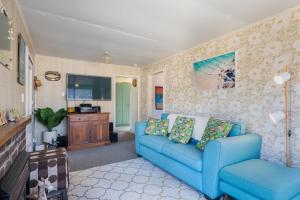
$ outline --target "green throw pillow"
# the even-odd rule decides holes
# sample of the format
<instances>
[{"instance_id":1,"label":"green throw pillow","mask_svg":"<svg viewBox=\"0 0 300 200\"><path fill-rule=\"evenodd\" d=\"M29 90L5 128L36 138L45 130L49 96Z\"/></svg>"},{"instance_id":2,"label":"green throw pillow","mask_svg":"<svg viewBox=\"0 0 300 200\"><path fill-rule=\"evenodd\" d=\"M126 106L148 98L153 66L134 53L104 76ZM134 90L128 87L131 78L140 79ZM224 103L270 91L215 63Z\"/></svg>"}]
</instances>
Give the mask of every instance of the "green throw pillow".
<instances>
[{"instance_id":1,"label":"green throw pillow","mask_svg":"<svg viewBox=\"0 0 300 200\"><path fill-rule=\"evenodd\" d=\"M158 120L156 123L156 132L158 135L162 135L167 136L168 133L169 119L164 119L162 120Z\"/></svg>"},{"instance_id":2,"label":"green throw pillow","mask_svg":"<svg viewBox=\"0 0 300 200\"><path fill-rule=\"evenodd\" d=\"M198 149L203 150L208 142L215 139L227 137L227 136L231 129L233 125L229 122L213 118L214 117L211 117L208 122L206 127L205 130L204 134L201 139L196 146Z\"/></svg>"},{"instance_id":3,"label":"green throw pillow","mask_svg":"<svg viewBox=\"0 0 300 200\"><path fill-rule=\"evenodd\" d=\"M165 119L163 120L151 118L148 120L147 127L145 133L149 135L158 135L167 136L168 132L169 119Z\"/></svg>"},{"instance_id":4,"label":"green throw pillow","mask_svg":"<svg viewBox=\"0 0 300 200\"><path fill-rule=\"evenodd\" d=\"M158 119L151 118L149 120L148 118L147 127L145 133L150 135L154 135L156 131L156 120Z\"/></svg>"},{"instance_id":5,"label":"green throw pillow","mask_svg":"<svg viewBox=\"0 0 300 200\"><path fill-rule=\"evenodd\" d=\"M169 140L180 143L185 144L187 144L189 141L192 135L194 127L195 121L195 119L191 118L184 117L178 116L176 119L175 123L172 128L172 130L169 136Z\"/></svg>"}]
</instances>

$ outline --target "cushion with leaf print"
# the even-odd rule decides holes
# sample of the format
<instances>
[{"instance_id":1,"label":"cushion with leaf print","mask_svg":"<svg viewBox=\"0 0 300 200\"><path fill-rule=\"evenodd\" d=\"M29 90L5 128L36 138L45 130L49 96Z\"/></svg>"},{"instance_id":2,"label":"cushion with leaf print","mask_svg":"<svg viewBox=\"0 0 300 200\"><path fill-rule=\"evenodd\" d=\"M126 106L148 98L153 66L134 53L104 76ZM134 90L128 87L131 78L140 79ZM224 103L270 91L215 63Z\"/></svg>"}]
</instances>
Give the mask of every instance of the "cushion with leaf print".
<instances>
[{"instance_id":1,"label":"cushion with leaf print","mask_svg":"<svg viewBox=\"0 0 300 200\"><path fill-rule=\"evenodd\" d=\"M156 123L156 134L158 135L162 135L167 136L168 133L169 119L164 119L162 120L157 120Z\"/></svg>"},{"instance_id":2,"label":"cushion with leaf print","mask_svg":"<svg viewBox=\"0 0 300 200\"><path fill-rule=\"evenodd\" d=\"M193 118L184 117L178 116L175 121L175 123L172 128L171 132L169 136L169 140L179 143L186 144L188 143L192 135L195 122L195 119Z\"/></svg>"},{"instance_id":3,"label":"cushion with leaf print","mask_svg":"<svg viewBox=\"0 0 300 200\"><path fill-rule=\"evenodd\" d=\"M151 118L148 120L147 127L145 133L149 135L157 135L166 136L168 134L168 130L169 120L167 119L162 120L158 119Z\"/></svg>"},{"instance_id":4,"label":"cushion with leaf print","mask_svg":"<svg viewBox=\"0 0 300 200\"><path fill-rule=\"evenodd\" d=\"M148 120L147 125L145 133L151 135L155 134L156 130L156 120L158 119L151 118L149 119Z\"/></svg>"},{"instance_id":5,"label":"cushion with leaf print","mask_svg":"<svg viewBox=\"0 0 300 200\"><path fill-rule=\"evenodd\" d=\"M201 139L196 146L198 149L203 150L208 142L215 139L227 137L227 136L231 129L233 125L233 124L227 121L222 120L211 117L208 122L206 127L205 130L204 134Z\"/></svg>"}]
</instances>

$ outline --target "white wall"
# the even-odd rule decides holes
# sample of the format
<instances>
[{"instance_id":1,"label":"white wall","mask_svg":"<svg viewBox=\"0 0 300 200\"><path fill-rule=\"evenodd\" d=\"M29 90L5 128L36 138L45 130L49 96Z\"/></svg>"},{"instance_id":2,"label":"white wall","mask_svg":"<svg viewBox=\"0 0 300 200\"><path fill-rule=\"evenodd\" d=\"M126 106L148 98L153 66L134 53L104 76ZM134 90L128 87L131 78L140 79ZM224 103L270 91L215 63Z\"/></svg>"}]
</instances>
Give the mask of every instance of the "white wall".
<instances>
[{"instance_id":1,"label":"white wall","mask_svg":"<svg viewBox=\"0 0 300 200\"><path fill-rule=\"evenodd\" d=\"M21 115L25 114L25 104L21 100L22 94L25 94L25 86L21 85L17 82L18 72L18 34L21 33L30 52L33 54L35 53L34 50L29 33L27 30L26 26L23 21L21 13L19 11L15 1L11 0L7 1L1 1L6 9L9 18L13 21L13 25L14 33L13 35L14 39L11 43L12 58L11 67L13 69L9 70L0 65L0 109L6 112L7 111L12 108L16 108L20 113Z\"/></svg>"},{"instance_id":2,"label":"white wall","mask_svg":"<svg viewBox=\"0 0 300 200\"><path fill-rule=\"evenodd\" d=\"M36 108L50 107L56 110L67 107L66 102L66 97L64 96L66 92L66 74L68 73L88 75L105 76L112 77L112 101L98 101L90 102L95 105L99 104L101 106L102 112L110 112L110 121L114 121L115 99L115 76L136 77L140 77L140 69L135 67L113 65L111 64L107 64L92 62L61 58L38 55L35 57L36 73L37 75L42 82L42 86L36 92ZM45 71L58 71L61 75L61 80L56 82L54 81L47 81L44 77ZM66 135L66 127L65 122L56 128L59 132ZM46 129L39 124L38 124L36 129L36 133L37 137L41 135L41 132ZM74 106L74 102L70 102L69 106ZM80 101L75 104L79 105Z\"/></svg>"}]
</instances>

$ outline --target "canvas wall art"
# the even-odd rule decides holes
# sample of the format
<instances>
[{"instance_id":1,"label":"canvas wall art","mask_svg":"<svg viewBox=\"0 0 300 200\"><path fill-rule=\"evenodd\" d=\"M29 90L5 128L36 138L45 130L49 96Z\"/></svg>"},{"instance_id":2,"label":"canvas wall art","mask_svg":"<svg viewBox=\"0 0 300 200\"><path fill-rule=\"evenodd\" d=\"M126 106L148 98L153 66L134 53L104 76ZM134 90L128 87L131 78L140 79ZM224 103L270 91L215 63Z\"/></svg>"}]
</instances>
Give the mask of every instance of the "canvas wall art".
<instances>
[{"instance_id":1,"label":"canvas wall art","mask_svg":"<svg viewBox=\"0 0 300 200\"><path fill-rule=\"evenodd\" d=\"M235 80L236 60L235 58L236 54L234 51L229 53L225 54L204 60L193 63L194 75L194 80L196 88L203 90L215 90L220 89L235 88Z\"/></svg>"},{"instance_id":2,"label":"canvas wall art","mask_svg":"<svg viewBox=\"0 0 300 200\"><path fill-rule=\"evenodd\" d=\"M18 80L19 84L24 85L25 83L25 67L26 51L26 45L24 40L21 34L19 34L18 41Z\"/></svg>"},{"instance_id":3,"label":"canvas wall art","mask_svg":"<svg viewBox=\"0 0 300 200\"><path fill-rule=\"evenodd\" d=\"M159 86L156 86L155 89L155 106L156 110L163 110L163 87Z\"/></svg>"}]
</instances>

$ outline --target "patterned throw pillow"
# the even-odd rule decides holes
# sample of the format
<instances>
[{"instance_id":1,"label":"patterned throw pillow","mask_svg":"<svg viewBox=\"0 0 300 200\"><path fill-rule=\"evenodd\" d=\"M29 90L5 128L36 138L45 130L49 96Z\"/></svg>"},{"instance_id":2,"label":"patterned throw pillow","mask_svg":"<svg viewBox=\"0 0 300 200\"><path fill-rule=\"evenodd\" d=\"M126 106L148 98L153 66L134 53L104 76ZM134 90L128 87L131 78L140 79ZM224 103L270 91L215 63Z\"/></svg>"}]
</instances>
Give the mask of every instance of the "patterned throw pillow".
<instances>
[{"instance_id":1,"label":"patterned throw pillow","mask_svg":"<svg viewBox=\"0 0 300 200\"><path fill-rule=\"evenodd\" d=\"M145 133L150 135L154 135L156 131L156 120L158 119L151 118L149 120L148 118L147 127Z\"/></svg>"},{"instance_id":2,"label":"patterned throw pillow","mask_svg":"<svg viewBox=\"0 0 300 200\"><path fill-rule=\"evenodd\" d=\"M149 135L158 135L167 136L168 132L168 130L169 120L167 119L162 120L158 119L151 118L148 120L148 124L145 133Z\"/></svg>"},{"instance_id":3,"label":"patterned throw pillow","mask_svg":"<svg viewBox=\"0 0 300 200\"><path fill-rule=\"evenodd\" d=\"M233 125L229 122L213 118L212 116L209 120L205 129L204 135L203 135L201 140L200 140L196 146L199 149L203 151L206 145L210 140L214 140L220 138L226 137L230 131Z\"/></svg>"},{"instance_id":4,"label":"patterned throw pillow","mask_svg":"<svg viewBox=\"0 0 300 200\"><path fill-rule=\"evenodd\" d=\"M168 133L169 119L164 119L162 120L158 120L156 123L156 132L158 135L162 135L167 136Z\"/></svg>"},{"instance_id":5,"label":"patterned throw pillow","mask_svg":"<svg viewBox=\"0 0 300 200\"><path fill-rule=\"evenodd\" d=\"M169 136L169 140L180 143L185 144L187 144L189 141L192 135L195 122L195 119L191 118L184 117L178 116L176 119L175 123L172 128L172 130Z\"/></svg>"}]
</instances>

